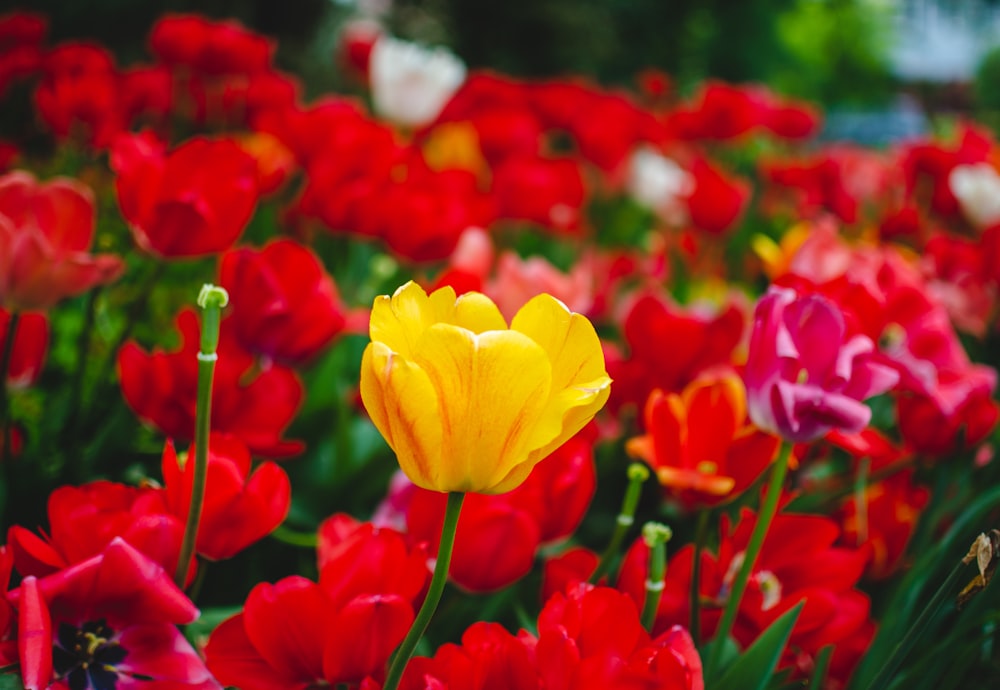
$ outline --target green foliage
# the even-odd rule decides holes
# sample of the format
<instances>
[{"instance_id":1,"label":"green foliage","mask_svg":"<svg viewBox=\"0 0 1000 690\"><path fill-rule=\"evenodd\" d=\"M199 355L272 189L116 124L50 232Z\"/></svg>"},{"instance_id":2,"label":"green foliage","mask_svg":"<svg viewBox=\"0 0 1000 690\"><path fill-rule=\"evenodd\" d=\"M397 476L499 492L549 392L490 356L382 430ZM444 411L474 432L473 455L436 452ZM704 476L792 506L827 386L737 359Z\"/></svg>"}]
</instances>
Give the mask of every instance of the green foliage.
<instances>
[{"instance_id":1,"label":"green foliage","mask_svg":"<svg viewBox=\"0 0 1000 690\"><path fill-rule=\"evenodd\" d=\"M740 654L732 664L728 666L720 679L711 685L715 690L763 690L769 683L796 621L805 603L804 599L784 614L768 627L747 650Z\"/></svg>"}]
</instances>

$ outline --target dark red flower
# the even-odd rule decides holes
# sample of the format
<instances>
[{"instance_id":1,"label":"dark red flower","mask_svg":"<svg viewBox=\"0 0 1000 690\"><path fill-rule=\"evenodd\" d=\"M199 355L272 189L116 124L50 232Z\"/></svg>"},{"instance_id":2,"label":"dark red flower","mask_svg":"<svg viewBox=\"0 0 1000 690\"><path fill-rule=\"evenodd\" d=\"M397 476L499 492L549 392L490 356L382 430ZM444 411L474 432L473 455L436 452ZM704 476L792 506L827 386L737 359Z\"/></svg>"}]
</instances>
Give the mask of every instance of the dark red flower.
<instances>
[{"instance_id":1,"label":"dark red flower","mask_svg":"<svg viewBox=\"0 0 1000 690\"><path fill-rule=\"evenodd\" d=\"M326 272L320 260L311 250L290 239L274 240L261 250L242 248L229 251L222 258L220 265L220 283L231 295L228 326L245 349L285 363L295 364L308 361L330 343L343 329L346 323L345 310L332 279Z\"/></svg>"},{"instance_id":2,"label":"dark red flower","mask_svg":"<svg viewBox=\"0 0 1000 690\"><path fill-rule=\"evenodd\" d=\"M210 560L228 559L273 531L287 516L291 498L290 484L286 472L271 461L262 463L251 472L251 457L246 447L235 438L215 435L211 438L205 496L196 545L197 553ZM168 510L183 524L187 522L194 474L194 459L189 455L182 463L169 441L163 452L162 469L165 484L164 499Z\"/></svg>"},{"instance_id":3,"label":"dark red flower","mask_svg":"<svg viewBox=\"0 0 1000 690\"><path fill-rule=\"evenodd\" d=\"M236 436L256 454L282 458L302 451L302 442L282 440L281 436L295 415L303 396L303 386L293 371L276 364L261 370L256 368L255 358L243 350L224 329L219 344L212 399L212 430ZM119 377L125 400L139 417L172 438L189 440L193 437L198 370L199 328L197 315L191 310L185 310L178 316L177 325L183 340L180 350L169 353L158 351L148 354L132 341L125 344L118 354Z\"/></svg>"},{"instance_id":4,"label":"dark red flower","mask_svg":"<svg viewBox=\"0 0 1000 690\"><path fill-rule=\"evenodd\" d=\"M28 387L36 381L44 364L49 340L49 326L47 318L43 314L25 313L20 316L14 338L9 366L5 374L6 385L15 388ZM0 350L6 346L10 317L10 313L0 306Z\"/></svg>"},{"instance_id":5,"label":"dark red flower","mask_svg":"<svg viewBox=\"0 0 1000 690\"><path fill-rule=\"evenodd\" d=\"M202 137L192 138L169 152L151 135L124 135L116 141L111 152L111 167L117 173L116 189L122 214L129 223L137 243L142 249L162 257L194 257L223 251L234 244L253 215L258 196L256 161L232 139L213 140Z\"/></svg>"},{"instance_id":6,"label":"dark red flower","mask_svg":"<svg viewBox=\"0 0 1000 690\"><path fill-rule=\"evenodd\" d=\"M112 55L104 48L95 43L63 43L45 56L43 65L44 77L37 87L34 95L36 108L41 118L59 139L79 138L88 145L98 148L106 148L125 126L119 98L117 74Z\"/></svg>"},{"instance_id":7,"label":"dark red flower","mask_svg":"<svg viewBox=\"0 0 1000 690\"><path fill-rule=\"evenodd\" d=\"M168 15L158 20L149 36L150 48L160 61L172 67L186 67L206 75L250 74L264 70L269 66L275 49L274 43L263 36L252 32L236 21L213 21L197 15Z\"/></svg>"}]
</instances>

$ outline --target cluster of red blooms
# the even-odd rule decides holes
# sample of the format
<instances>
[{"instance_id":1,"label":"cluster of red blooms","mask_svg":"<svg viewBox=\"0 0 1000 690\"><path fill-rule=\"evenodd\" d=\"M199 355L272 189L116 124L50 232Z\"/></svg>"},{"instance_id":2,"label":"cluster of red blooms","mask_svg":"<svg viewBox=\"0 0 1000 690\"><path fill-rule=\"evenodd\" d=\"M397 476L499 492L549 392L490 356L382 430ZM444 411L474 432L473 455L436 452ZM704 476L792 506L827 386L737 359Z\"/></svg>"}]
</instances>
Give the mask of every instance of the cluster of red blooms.
<instances>
[{"instance_id":1,"label":"cluster of red blooms","mask_svg":"<svg viewBox=\"0 0 1000 690\"><path fill-rule=\"evenodd\" d=\"M779 663L797 676L808 676L824 646L836 646L824 688L842 688L877 630L861 580L887 578L906 566L907 546L931 492L916 481L918 465L981 447L997 427L996 370L971 360L959 337L995 335L1000 272L1000 148L988 135L964 125L953 143L920 140L880 154L840 144L800 157L794 144L817 132L820 117L810 106L780 98L763 87L710 83L685 103L664 92L637 97L580 80L527 82L488 72L425 78L427 91L447 85L423 119L384 104L378 90L393 39L378 32L348 34L343 53L372 85L375 115L359 100L330 95L305 104L297 78L274 69L275 44L235 23L178 15L159 20L148 38L154 64L121 68L103 46L78 41L47 47L45 19L23 12L0 18L0 99L26 84L40 120L58 143L106 154L107 166L90 187L75 178L38 179L17 167L27 159L13 142L0 148L0 292L1 386L13 393L37 385L46 364L51 312L61 303L117 281L130 267L124 256L94 250L99 197L115 198L138 263L214 262L212 279L234 297L222 320L213 392L207 493L195 549L202 560L227 560L274 531L290 513L291 482L278 460L303 453L307 441L285 437L306 396L302 373L342 335L365 330L367 311L346 303L310 239L320 230L379 242L396 260L421 267L423 283L486 292L508 318L532 295L547 291L599 325L613 388L606 413L539 464L524 483L506 495L469 495L459 522L449 579L466 592L485 593L512 587L545 561L540 614L518 634L486 621L408 666L400 687L429 690L510 687L544 690L635 689L702 690L700 645L715 633L759 516L749 509L721 517L715 549L673 549L652 629L641 625L650 550L640 539L629 550L617 576L590 586L598 555L567 543L587 515L598 484L594 445L614 441L651 470L673 515L723 507L754 486L787 441L799 468L847 466L837 478L850 486L863 463L878 478L825 516L778 512L756 561L731 634L744 648L799 602L805 602ZM319 526L317 579L295 575L252 587L241 612L219 625L199 651L177 629L200 614L174 581L191 500L193 464L174 448L194 438L199 343L197 315L186 309L175 315L180 344L173 351L127 339L113 354L122 396L137 418L163 435L162 479L133 486L102 480L52 491L45 531L12 525L0 553L0 666L18 664L26 689L133 687L154 679L164 687L272 689L343 685L377 690L425 595L445 513L445 496L397 479L369 523L338 514ZM649 247L610 247L617 239L587 216L591 203L613 200L644 209ZM569 269L503 248L501 229L513 228L580 245ZM723 245L749 211L791 231L751 239L756 254L735 272L723 263ZM761 163L755 181L735 176L721 153L764 135L783 153ZM278 205L283 235L257 247L239 241L264 204ZM890 435L871 429L866 397L882 394L897 431ZM20 456L32 430L14 425L0 437L0 459ZM764 277L773 285L754 310L744 292L725 283ZM696 557L701 640L688 634ZM810 485L806 471L782 504ZM684 301L666 293L683 282Z\"/></svg>"}]
</instances>

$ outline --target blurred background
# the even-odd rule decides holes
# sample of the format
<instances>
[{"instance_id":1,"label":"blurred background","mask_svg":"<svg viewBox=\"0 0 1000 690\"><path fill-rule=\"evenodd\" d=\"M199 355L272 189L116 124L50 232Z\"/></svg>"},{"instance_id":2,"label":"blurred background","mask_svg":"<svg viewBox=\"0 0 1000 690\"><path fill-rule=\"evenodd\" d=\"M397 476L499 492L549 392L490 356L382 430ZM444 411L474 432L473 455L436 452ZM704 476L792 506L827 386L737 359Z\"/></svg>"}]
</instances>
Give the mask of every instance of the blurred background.
<instances>
[{"instance_id":1,"label":"blurred background","mask_svg":"<svg viewBox=\"0 0 1000 690\"><path fill-rule=\"evenodd\" d=\"M360 17L374 18L403 39L450 47L472 68L490 68L519 77L544 77L584 73L607 85L633 85L638 72L651 66L668 73L681 96L708 76L739 82L765 82L780 93L815 100L829 113L825 138L850 139L876 145L926 131L929 116L971 114L995 127L1000 121L1000 0L631 0L506 0L502 3L455 0L160 0L138 3L131 0L32 0L27 8L48 13L52 19L51 39L94 38L110 46L125 63L147 58L144 39L155 18L167 12L199 12L215 18L232 17L279 40L279 67L304 77L308 94L350 90L333 61L339 29L346 21Z\"/></svg>"}]
</instances>

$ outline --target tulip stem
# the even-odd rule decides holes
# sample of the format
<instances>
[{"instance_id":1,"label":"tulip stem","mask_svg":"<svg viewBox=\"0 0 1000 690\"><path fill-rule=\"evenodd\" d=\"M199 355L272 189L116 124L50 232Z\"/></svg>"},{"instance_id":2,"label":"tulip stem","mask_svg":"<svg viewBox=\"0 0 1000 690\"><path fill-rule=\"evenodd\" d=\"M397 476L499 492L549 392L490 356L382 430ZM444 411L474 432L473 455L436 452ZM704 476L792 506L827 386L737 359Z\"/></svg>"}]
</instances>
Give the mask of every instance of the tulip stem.
<instances>
[{"instance_id":1,"label":"tulip stem","mask_svg":"<svg viewBox=\"0 0 1000 690\"><path fill-rule=\"evenodd\" d=\"M665 577L667 564L666 551L666 543L672 538L672 530L664 524L653 522L647 522L642 529L643 539L650 551L648 573L645 585L645 598L641 616L641 624L651 635L665 584Z\"/></svg>"},{"instance_id":2,"label":"tulip stem","mask_svg":"<svg viewBox=\"0 0 1000 690\"><path fill-rule=\"evenodd\" d=\"M615 530L608 546L602 554L597 567L588 581L592 584L597 584L610 568L611 564L620 550L626 536L633 523L641 492L642 485L649 477L650 473L647 467L641 463L632 463L627 470L629 483L624 496L621 510L616 520Z\"/></svg>"},{"instance_id":3,"label":"tulip stem","mask_svg":"<svg viewBox=\"0 0 1000 690\"><path fill-rule=\"evenodd\" d=\"M734 582L712 644L706 665L706 678L715 678L719 673L720 656L733 625L751 574L769 528L777 509L783 486L793 445L789 441L784 441L773 469L765 498L758 514L757 519L736 578Z\"/></svg>"},{"instance_id":4,"label":"tulip stem","mask_svg":"<svg viewBox=\"0 0 1000 690\"><path fill-rule=\"evenodd\" d=\"M965 560L960 560L907 631L903 638L897 643L890 656L868 686L866 690L880 690L888 685L893 678L896 671L912 647L927 629L932 618L938 611L947 598L955 593L955 589L967 564Z\"/></svg>"},{"instance_id":5,"label":"tulip stem","mask_svg":"<svg viewBox=\"0 0 1000 690\"><path fill-rule=\"evenodd\" d=\"M12 455L10 448L12 440L10 403L8 394L7 383L13 353L16 334L20 320L20 313L13 309L10 313L4 340L2 354L0 354L0 425L2 425L2 438L0 438L0 461L3 465L5 477L9 477L7 461Z\"/></svg>"},{"instance_id":6,"label":"tulip stem","mask_svg":"<svg viewBox=\"0 0 1000 690\"><path fill-rule=\"evenodd\" d=\"M856 479L854 495L856 521L857 543L859 547L868 540L868 512L867 489L870 472L870 459L867 456L860 461Z\"/></svg>"},{"instance_id":7,"label":"tulip stem","mask_svg":"<svg viewBox=\"0 0 1000 690\"><path fill-rule=\"evenodd\" d=\"M441 598L447 579L460 513L465 496L465 492L449 492L447 499L447 504L438 553L432 577L426 597L409 631L394 655L382 690L396 690L406 666L428 626Z\"/></svg>"},{"instance_id":8,"label":"tulip stem","mask_svg":"<svg viewBox=\"0 0 1000 690\"><path fill-rule=\"evenodd\" d=\"M189 569L196 550L197 534L203 507L207 479L212 390L215 366L218 357L217 353L222 309L228 302L228 295L224 289L211 285L204 285L198 297L198 303L202 310L203 318L200 347L198 358L199 371L197 389L195 430L194 435L195 461L188 515L175 574L175 582L179 588L184 589Z\"/></svg>"},{"instance_id":9,"label":"tulip stem","mask_svg":"<svg viewBox=\"0 0 1000 690\"><path fill-rule=\"evenodd\" d=\"M701 595L700 591L701 553L705 545L711 511L703 508L698 515L693 546L690 591L690 612L689 631L696 645L701 645L700 614Z\"/></svg>"}]
</instances>

